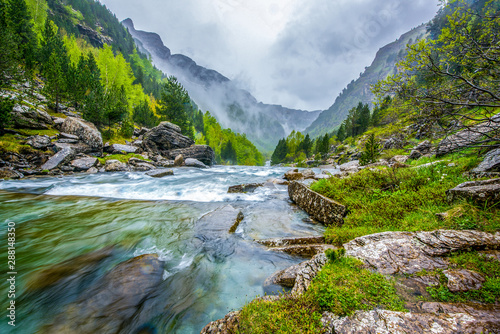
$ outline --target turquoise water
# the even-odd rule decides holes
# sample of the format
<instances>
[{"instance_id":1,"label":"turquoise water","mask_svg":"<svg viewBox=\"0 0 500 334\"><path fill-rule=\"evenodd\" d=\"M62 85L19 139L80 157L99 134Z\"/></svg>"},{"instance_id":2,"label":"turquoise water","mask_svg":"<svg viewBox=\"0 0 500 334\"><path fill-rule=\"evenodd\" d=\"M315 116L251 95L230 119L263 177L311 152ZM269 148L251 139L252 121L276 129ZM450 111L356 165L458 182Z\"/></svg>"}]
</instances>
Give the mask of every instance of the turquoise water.
<instances>
[{"instance_id":1,"label":"turquoise water","mask_svg":"<svg viewBox=\"0 0 500 334\"><path fill-rule=\"evenodd\" d=\"M303 259L271 251L257 244L252 240L265 238L321 235L323 227L303 222L307 215L289 203L286 186L271 186L260 188L253 194L227 194L227 188L232 185L265 181L270 178L281 177L287 169L264 167L216 167L206 170L177 168L173 177L154 179L142 173L123 173L84 175L0 182L0 256L0 266L5 282L7 277L7 224L16 223L16 330L7 324L8 286L6 282L0 300L4 316L0 324L0 333L36 333L43 325L50 325L56 316L75 300L84 296L86 291L118 263L142 254L156 253L165 264L163 280L154 299L145 306L137 317L137 324L149 323L158 333L198 333L208 322L222 317L229 311L238 309L258 295L264 295L263 281L274 272L304 260ZM213 240L202 248L196 246L195 226L197 221L206 214L228 204L242 211L245 217L235 234L224 238L223 248L217 240ZM40 275L48 268L77 256L108 247L112 247L112 255L82 271L70 272L57 279Z\"/></svg>"}]
</instances>

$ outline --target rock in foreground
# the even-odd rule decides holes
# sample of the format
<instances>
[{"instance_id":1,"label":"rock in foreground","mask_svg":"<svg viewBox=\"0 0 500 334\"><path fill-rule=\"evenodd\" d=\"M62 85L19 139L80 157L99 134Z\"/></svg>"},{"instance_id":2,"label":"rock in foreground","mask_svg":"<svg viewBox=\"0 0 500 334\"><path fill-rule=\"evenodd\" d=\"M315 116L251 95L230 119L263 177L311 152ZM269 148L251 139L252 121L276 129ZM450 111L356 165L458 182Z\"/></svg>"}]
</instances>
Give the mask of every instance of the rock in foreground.
<instances>
[{"instance_id":1,"label":"rock in foreground","mask_svg":"<svg viewBox=\"0 0 500 334\"><path fill-rule=\"evenodd\" d=\"M458 199L465 199L473 201L477 203L486 203L489 205L497 204L500 200L500 178L486 180L465 182L446 192L448 201L452 202Z\"/></svg>"}]
</instances>

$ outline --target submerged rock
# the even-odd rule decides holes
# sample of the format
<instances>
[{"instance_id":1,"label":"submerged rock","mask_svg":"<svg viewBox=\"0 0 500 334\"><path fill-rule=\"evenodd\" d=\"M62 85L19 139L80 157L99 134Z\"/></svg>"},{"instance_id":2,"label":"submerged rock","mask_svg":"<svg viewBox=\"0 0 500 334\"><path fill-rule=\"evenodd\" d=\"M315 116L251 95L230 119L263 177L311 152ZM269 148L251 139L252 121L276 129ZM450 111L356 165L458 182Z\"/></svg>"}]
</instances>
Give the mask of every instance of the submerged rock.
<instances>
[{"instance_id":1,"label":"submerged rock","mask_svg":"<svg viewBox=\"0 0 500 334\"><path fill-rule=\"evenodd\" d=\"M334 201L313 191L305 185L295 181L294 181L289 184L288 189L289 196L292 201L318 221L326 225L336 225L338 226L343 224L343 219L346 215L347 211L345 206Z\"/></svg>"},{"instance_id":2,"label":"submerged rock","mask_svg":"<svg viewBox=\"0 0 500 334\"><path fill-rule=\"evenodd\" d=\"M253 183L249 184L244 184L240 185L230 186L228 190L228 193L246 193L250 192L250 193L254 192L257 188L261 187L264 185L261 183Z\"/></svg>"},{"instance_id":3,"label":"submerged rock","mask_svg":"<svg viewBox=\"0 0 500 334\"><path fill-rule=\"evenodd\" d=\"M123 327L137 315L145 301L152 296L157 286L161 283L164 269L164 264L155 253L137 257L121 263L115 267L77 300L66 307L64 311L55 318L53 323L42 328L40 333L119 333Z\"/></svg>"},{"instance_id":4,"label":"submerged rock","mask_svg":"<svg viewBox=\"0 0 500 334\"><path fill-rule=\"evenodd\" d=\"M174 171L170 169L157 169L159 170L150 171L145 174L154 178L161 178L167 176L174 175Z\"/></svg>"},{"instance_id":5,"label":"submerged rock","mask_svg":"<svg viewBox=\"0 0 500 334\"><path fill-rule=\"evenodd\" d=\"M500 202L500 177L495 179L486 180L478 181L471 181L463 183L459 185L454 188L447 191L446 193L448 201L452 202L458 199L464 199L471 200L477 203L487 203L491 205Z\"/></svg>"}]
</instances>

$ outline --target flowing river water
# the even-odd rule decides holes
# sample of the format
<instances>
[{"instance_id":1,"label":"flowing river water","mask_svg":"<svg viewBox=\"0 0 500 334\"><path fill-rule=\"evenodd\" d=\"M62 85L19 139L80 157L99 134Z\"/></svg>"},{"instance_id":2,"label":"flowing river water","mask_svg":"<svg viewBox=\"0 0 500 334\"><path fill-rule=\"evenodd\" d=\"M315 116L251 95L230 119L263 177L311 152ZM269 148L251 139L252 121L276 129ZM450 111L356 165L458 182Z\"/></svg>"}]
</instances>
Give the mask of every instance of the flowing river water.
<instances>
[{"instance_id":1,"label":"flowing river water","mask_svg":"<svg viewBox=\"0 0 500 334\"><path fill-rule=\"evenodd\" d=\"M175 169L175 175L159 179L152 178L142 173L113 173L30 179L0 182L0 269L4 283L7 276L7 229L9 224L16 223L16 328L9 327L5 315L0 323L0 333L35 333L48 324L71 303L82 296L94 284L119 263L142 254L156 253L165 263L162 282L154 301L141 309L140 322L149 324L156 333L198 333L210 321L221 318L230 311L238 309L258 295L264 295L263 281L274 272L300 262L305 259L269 250L253 241L258 239L322 235L323 227L306 221L307 215L289 202L286 186L268 185L248 194L227 194L228 187L232 185L261 182L282 176L286 168L262 167L235 167L218 166L205 170L186 168ZM242 211L244 218L237 230L222 242L213 239L202 247L196 247L196 223L206 214L228 205ZM101 250L106 247L112 248L111 256L83 270L56 271L60 277L46 277L42 273L53 266L78 256ZM0 296L3 316L9 301L6 288Z\"/></svg>"}]
</instances>

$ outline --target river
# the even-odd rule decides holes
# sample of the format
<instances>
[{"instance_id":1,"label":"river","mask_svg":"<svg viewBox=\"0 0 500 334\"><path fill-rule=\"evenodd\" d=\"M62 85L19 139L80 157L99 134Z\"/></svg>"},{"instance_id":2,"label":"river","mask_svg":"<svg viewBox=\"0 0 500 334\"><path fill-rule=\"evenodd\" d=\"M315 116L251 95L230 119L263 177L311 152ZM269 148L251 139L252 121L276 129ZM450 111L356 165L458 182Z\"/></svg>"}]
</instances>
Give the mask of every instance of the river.
<instances>
[{"instance_id":1,"label":"river","mask_svg":"<svg viewBox=\"0 0 500 334\"><path fill-rule=\"evenodd\" d=\"M253 194L227 194L228 187L236 184L263 182L271 178L280 178L287 169L270 167L217 166L206 170L187 168L174 169L176 175L158 179L152 178L142 173L112 173L17 180L0 182L0 265L3 276L7 278L7 227L15 222L16 234L16 331L9 327L5 315L0 323L0 333L35 333L48 324L71 303L84 295L85 291L119 263L142 254L156 253L165 264L160 292L152 306L141 309L140 318L158 333L198 333L209 322L220 318L230 311L238 309L255 297L264 294L263 281L274 272L300 262L304 259L268 250L253 240L280 237L313 236L322 234L324 227L307 222L307 215L288 201L287 187L278 185L258 188ZM196 224L203 215L228 205L242 211L244 218L236 231L225 240L223 248L216 240L204 247L196 247ZM69 272L67 277L59 277L56 283L40 282L41 273L55 265L78 256L110 246L113 250L111 256L83 271ZM6 288L0 296L3 315L10 300Z\"/></svg>"}]
</instances>

